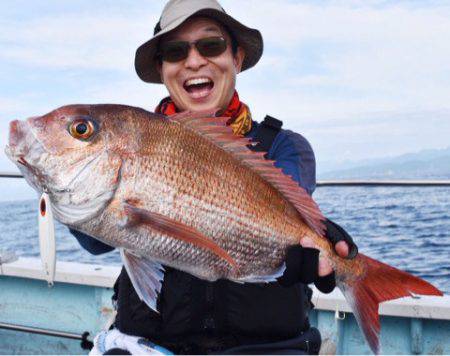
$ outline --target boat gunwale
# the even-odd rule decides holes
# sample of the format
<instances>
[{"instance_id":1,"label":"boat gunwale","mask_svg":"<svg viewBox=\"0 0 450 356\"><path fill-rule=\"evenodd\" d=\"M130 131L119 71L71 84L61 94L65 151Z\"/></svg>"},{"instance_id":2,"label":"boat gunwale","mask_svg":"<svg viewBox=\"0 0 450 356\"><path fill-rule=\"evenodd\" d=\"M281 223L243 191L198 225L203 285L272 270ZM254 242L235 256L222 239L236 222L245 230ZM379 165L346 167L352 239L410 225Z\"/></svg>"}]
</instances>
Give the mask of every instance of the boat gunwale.
<instances>
[{"instance_id":1,"label":"boat gunwale","mask_svg":"<svg viewBox=\"0 0 450 356\"><path fill-rule=\"evenodd\" d=\"M433 296L422 296L408 297L392 301L381 303L379 311L379 315L446 320L450 320L450 295L444 295L443 297ZM100 287L107 288L112 288L121 270L121 266L91 264L74 262L58 261L56 267L55 282L60 283L67 283ZM10 263L5 263L0 265L0 276L6 276L42 280L46 280L41 264L40 258L21 257L17 260ZM343 295L337 288L331 294L324 294L313 287L314 292L312 300L316 309L351 313L351 310Z\"/></svg>"}]
</instances>

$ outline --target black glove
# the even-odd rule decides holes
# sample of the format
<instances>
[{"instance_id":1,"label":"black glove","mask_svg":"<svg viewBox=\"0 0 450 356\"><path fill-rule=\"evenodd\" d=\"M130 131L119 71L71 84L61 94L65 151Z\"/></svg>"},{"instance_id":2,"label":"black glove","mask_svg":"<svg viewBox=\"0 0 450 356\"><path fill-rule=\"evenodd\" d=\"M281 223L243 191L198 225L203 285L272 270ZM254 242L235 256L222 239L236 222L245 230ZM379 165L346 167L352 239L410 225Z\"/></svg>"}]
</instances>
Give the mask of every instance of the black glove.
<instances>
[{"instance_id":1,"label":"black glove","mask_svg":"<svg viewBox=\"0 0 450 356\"><path fill-rule=\"evenodd\" d=\"M336 287L335 275L334 271L326 276L318 277L319 250L312 248L304 248L298 244L288 249L286 257L286 269L283 275L277 280L281 285L288 287L298 283L309 284L314 282L315 286L323 293L329 293ZM345 241L349 247L349 254L346 258L353 259L358 253L358 248L349 234L340 226L328 219L324 221L326 228L326 232L325 237L334 245L340 241Z\"/></svg>"},{"instance_id":2,"label":"black glove","mask_svg":"<svg viewBox=\"0 0 450 356\"><path fill-rule=\"evenodd\" d=\"M326 229L325 237L335 246L339 241L344 241L348 244L349 248L349 253L346 259L353 259L358 253L358 249L352 238L342 227L327 218L324 222Z\"/></svg>"},{"instance_id":3,"label":"black glove","mask_svg":"<svg viewBox=\"0 0 450 356\"><path fill-rule=\"evenodd\" d=\"M287 252L285 261L286 265L286 269L283 275L278 278L278 282L286 288L298 283L309 284L314 282L317 288L324 293L329 293L334 289L336 284L334 271L329 275L322 277L318 277L319 250L314 248L304 248L300 245L294 245L289 248Z\"/></svg>"}]
</instances>

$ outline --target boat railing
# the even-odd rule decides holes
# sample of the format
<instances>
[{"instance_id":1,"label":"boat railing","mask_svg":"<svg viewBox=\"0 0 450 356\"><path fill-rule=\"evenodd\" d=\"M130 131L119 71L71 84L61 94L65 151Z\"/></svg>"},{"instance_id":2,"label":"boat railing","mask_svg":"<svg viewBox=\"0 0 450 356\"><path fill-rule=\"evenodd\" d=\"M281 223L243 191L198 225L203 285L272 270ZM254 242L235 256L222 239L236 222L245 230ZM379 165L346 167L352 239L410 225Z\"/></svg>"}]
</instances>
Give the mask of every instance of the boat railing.
<instances>
[{"instance_id":1,"label":"boat railing","mask_svg":"<svg viewBox=\"0 0 450 356\"><path fill-rule=\"evenodd\" d=\"M428 186L433 187L446 186L450 186L450 180L419 180L397 179L344 179L340 180L318 180L316 184L318 187L337 186L402 186L421 187ZM21 173L13 172L0 172L0 178L23 178L23 175Z\"/></svg>"}]
</instances>

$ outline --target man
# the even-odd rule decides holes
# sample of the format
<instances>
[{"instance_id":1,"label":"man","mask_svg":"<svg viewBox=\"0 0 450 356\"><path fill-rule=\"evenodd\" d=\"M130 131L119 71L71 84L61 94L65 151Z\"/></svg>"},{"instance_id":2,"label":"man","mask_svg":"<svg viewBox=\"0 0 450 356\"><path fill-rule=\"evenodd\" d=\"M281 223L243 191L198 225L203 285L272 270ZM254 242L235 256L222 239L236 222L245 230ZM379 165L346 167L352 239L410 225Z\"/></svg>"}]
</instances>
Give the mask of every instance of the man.
<instances>
[{"instance_id":1,"label":"man","mask_svg":"<svg viewBox=\"0 0 450 356\"><path fill-rule=\"evenodd\" d=\"M151 310L139 299L125 270L121 274L115 286L115 298L117 305L117 315L113 330L96 339L96 352L106 353L146 352L129 345L143 343L142 337L150 341L153 350L161 346L176 353L226 353L230 354L261 353L318 353L320 346L320 333L309 325L308 312L311 307L311 291L306 284L313 283L324 292L329 292L335 288L335 277L328 260L321 258L310 240L302 239L302 245L291 248L287 253L285 274L276 282L257 284L240 284L225 280L207 282L172 268L166 268L164 282L158 302L159 314ZM240 100L235 88L237 74L255 65L262 55L263 41L259 31L246 27L225 13L216 0L171 0L165 7L151 39L138 48L135 63L138 76L147 83L164 83L170 95L159 103L156 111L165 115L171 115L184 110L199 111L221 109L223 115L230 118L229 123L235 134L248 136L259 142L253 149L268 152L267 157L295 180L311 195L315 187L315 159L309 143L301 136L290 131L281 130L281 122L268 116L261 125L252 120L249 108ZM349 235L336 225L327 220L327 237L335 244L335 248L342 257L355 257L357 249ZM104 253L112 248L77 232L73 232L83 246L93 253Z\"/></svg>"}]
</instances>

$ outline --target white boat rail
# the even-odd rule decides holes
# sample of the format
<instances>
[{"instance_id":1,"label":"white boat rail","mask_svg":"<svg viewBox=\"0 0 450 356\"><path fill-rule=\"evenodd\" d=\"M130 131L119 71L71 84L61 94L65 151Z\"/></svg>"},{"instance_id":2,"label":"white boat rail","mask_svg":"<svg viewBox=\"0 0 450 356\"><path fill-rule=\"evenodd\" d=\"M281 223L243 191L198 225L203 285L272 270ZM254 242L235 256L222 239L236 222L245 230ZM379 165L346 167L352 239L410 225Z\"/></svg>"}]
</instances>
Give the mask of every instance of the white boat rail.
<instances>
[{"instance_id":1,"label":"white boat rail","mask_svg":"<svg viewBox=\"0 0 450 356\"><path fill-rule=\"evenodd\" d=\"M410 186L414 187L421 186L450 186L450 180L414 180L400 179L390 180L370 179L368 180L344 179L342 180L318 180L316 184L318 187L325 186ZM0 172L0 178L23 178L23 174L16 172Z\"/></svg>"},{"instance_id":2,"label":"white boat rail","mask_svg":"<svg viewBox=\"0 0 450 356\"><path fill-rule=\"evenodd\" d=\"M450 320L450 296L442 297L418 296L404 298L397 300L381 303L379 311L380 315L420 318ZM85 285L108 288L112 288L121 270L120 266L90 264L71 262L58 261L55 277L55 282ZM40 260L36 258L31 258L21 257L16 261L0 265L0 275L15 277L19 277L42 280L46 280L41 264ZM342 293L336 288L331 294L323 294L314 287L313 302L317 309L333 311L339 311L349 313L351 310Z\"/></svg>"}]
</instances>

